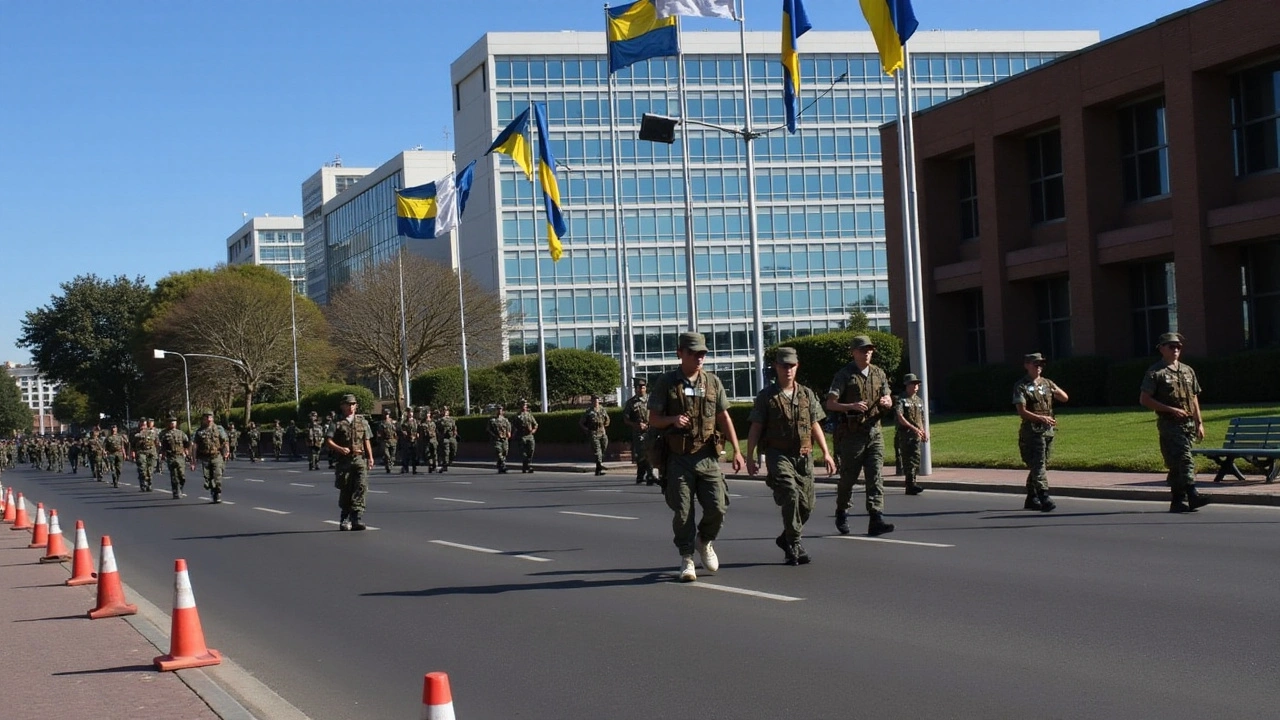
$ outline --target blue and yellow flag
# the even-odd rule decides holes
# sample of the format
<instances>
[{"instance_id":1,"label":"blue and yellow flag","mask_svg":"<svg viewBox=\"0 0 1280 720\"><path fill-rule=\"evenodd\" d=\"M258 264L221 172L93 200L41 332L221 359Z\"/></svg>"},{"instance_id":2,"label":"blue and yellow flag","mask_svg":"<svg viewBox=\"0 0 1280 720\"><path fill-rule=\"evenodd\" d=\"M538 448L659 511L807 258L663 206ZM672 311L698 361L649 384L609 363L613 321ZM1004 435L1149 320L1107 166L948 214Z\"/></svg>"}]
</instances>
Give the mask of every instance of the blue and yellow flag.
<instances>
[{"instance_id":1,"label":"blue and yellow flag","mask_svg":"<svg viewBox=\"0 0 1280 720\"><path fill-rule=\"evenodd\" d=\"M567 227L562 214L560 194L555 176L556 161L550 148L545 106L543 103L534 103L535 117L538 130L539 165L539 176L543 189L545 210L547 217L548 241L549 252L553 261L558 261L562 254L561 238L567 234Z\"/></svg>"},{"instance_id":2,"label":"blue and yellow flag","mask_svg":"<svg viewBox=\"0 0 1280 720\"><path fill-rule=\"evenodd\" d=\"M861 9L875 40L885 73L891 75L904 66L904 54L903 47L919 26L910 0L860 0Z\"/></svg>"},{"instance_id":3,"label":"blue and yellow flag","mask_svg":"<svg viewBox=\"0 0 1280 720\"><path fill-rule=\"evenodd\" d=\"M429 239L439 237L458 227L472 183L475 160L458 173L451 173L434 182L397 191L396 199L399 234L416 239Z\"/></svg>"},{"instance_id":4,"label":"blue and yellow flag","mask_svg":"<svg viewBox=\"0 0 1280 720\"><path fill-rule=\"evenodd\" d=\"M533 162L532 157L532 149L528 139L529 111L527 108L510 123L498 136L485 154L487 155L495 151L510 156L525 173L527 178L532 179Z\"/></svg>"},{"instance_id":5,"label":"blue and yellow flag","mask_svg":"<svg viewBox=\"0 0 1280 720\"><path fill-rule=\"evenodd\" d=\"M798 38L812 28L801 0L783 0L781 61L783 68L783 85L786 127L789 133L796 133L796 123L799 112L798 101L800 89L800 63L796 48Z\"/></svg>"},{"instance_id":6,"label":"blue and yellow flag","mask_svg":"<svg viewBox=\"0 0 1280 720\"><path fill-rule=\"evenodd\" d=\"M676 17L659 18L653 0L638 0L630 4L607 9L607 39L610 74L643 60L655 57L674 56L679 54Z\"/></svg>"}]
</instances>

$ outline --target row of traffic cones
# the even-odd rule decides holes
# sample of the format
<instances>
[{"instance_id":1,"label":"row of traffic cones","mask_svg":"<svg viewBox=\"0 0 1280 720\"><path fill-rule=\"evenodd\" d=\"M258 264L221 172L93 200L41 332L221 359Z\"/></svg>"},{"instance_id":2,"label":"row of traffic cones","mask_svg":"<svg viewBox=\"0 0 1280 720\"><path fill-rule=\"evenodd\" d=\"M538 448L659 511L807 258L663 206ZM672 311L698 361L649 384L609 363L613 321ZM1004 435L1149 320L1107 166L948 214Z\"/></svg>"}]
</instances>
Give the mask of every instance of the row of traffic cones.
<instances>
[{"instance_id":1,"label":"row of traffic cones","mask_svg":"<svg viewBox=\"0 0 1280 720\"><path fill-rule=\"evenodd\" d=\"M72 587L97 583L97 605L86 613L89 619L135 615L138 611L137 606L126 602L110 537L103 535L97 574L93 572L87 536L83 521L77 520L74 553L67 553L56 510L51 509L47 517L42 503L37 503L35 525L30 523L23 494L19 493L15 501L11 488L5 493L0 488L0 504L3 508L3 522L12 524L11 530L32 530L32 540L28 548L43 548L46 552L39 562L48 563L73 561L72 574L65 584ZM155 658L154 663L159 670L166 671L214 665L221 662L220 652L206 647L185 559L177 559L175 563L174 605L170 633L171 647L169 653Z\"/></svg>"}]
</instances>

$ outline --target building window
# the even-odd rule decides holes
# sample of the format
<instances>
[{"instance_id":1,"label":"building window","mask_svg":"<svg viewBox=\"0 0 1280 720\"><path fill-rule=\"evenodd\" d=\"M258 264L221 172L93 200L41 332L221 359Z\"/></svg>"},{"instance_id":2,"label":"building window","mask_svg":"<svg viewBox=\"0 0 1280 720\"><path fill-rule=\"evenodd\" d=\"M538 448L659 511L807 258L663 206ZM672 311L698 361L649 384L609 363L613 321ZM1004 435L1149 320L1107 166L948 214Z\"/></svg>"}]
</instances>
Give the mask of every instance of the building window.
<instances>
[{"instance_id":1,"label":"building window","mask_svg":"<svg viewBox=\"0 0 1280 720\"><path fill-rule=\"evenodd\" d=\"M1280 169L1280 77L1280 62L1275 62L1241 72L1232 77L1232 97L1231 104L1235 153L1235 168L1237 176Z\"/></svg>"},{"instance_id":2,"label":"building window","mask_svg":"<svg viewBox=\"0 0 1280 720\"><path fill-rule=\"evenodd\" d=\"M1174 262L1156 261L1130 266L1130 282L1132 317L1132 351L1135 356L1149 355L1156 340L1162 333L1178 331Z\"/></svg>"},{"instance_id":3,"label":"building window","mask_svg":"<svg viewBox=\"0 0 1280 720\"><path fill-rule=\"evenodd\" d=\"M1119 111L1119 128L1125 201L1132 202L1169 194L1168 147L1165 123L1165 100L1160 97L1123 108Z\"/></svg>"},{"instance_id":4,"label":"building window","mask_svg":"<svg viewBox=\"0 0 1280 720\"><path fill-rule=\"evenodd\" d=\"M1065 216L1060 130L1054 130L1029 137L1026 142L1026 152L1030 192L1031 222L1035 224L1060 219Z\"/></svg>"},{"instance_id":5,"label":"building window","mask_svg":"<svg viewBox=\"0 0 1280 720\"><path fill-rule=\"evenodd\" d=\"M957 161L957 191L960 207L960 239L964 241L977 239L979 235L979 219L977 182L976 175L976 159L971 156Z\"/></svg>"},{"instance_id":6,"label":"building window","mask_svg":"<svg viewBox=\"0 0 1280 720\"><path fill-rule=\"evenodd\" d=\"M1070 303L1069 282L1067 276L1063 276L1035 282L1035 289L1039 350L1052 358L1064 358L1072 355L1070 332Z\"/></svg>"},{"instance_id":7,"label":"building window","mask_svg":"<svg viewBox=\"0 0 1280 720\"><path fill-rule=\"evenodd\" d=\"M1242 270L1244 291L1244 312L1246 339L1246 346L1255 349L1280 346L1280 240L1274 240L1268 243L1249 246L1244 249Z\"/></svg>"},{"instance_id":8,"label":"building window","mask_svg":"<svg viewBox=\"0 0 1280 720\"><path fill-rule=\"evenodd\" d=\"M963 294L966 362L973 364L986 364L986 355L985 313L982 290L972 290Z\"/></svg>"}]
</instances>

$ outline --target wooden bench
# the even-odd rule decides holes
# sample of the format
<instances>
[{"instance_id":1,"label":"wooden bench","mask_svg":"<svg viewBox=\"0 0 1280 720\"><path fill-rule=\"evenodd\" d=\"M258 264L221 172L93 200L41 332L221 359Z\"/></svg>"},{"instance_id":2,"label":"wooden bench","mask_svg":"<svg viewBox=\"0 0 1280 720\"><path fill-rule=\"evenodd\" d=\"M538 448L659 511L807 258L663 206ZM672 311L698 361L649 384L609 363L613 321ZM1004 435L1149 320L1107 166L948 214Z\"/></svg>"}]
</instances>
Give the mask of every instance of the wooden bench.
<instances>
[{"instance_id":1,"label":"wooden bench","mask_svg":"<svg viewBox=\"0 0 1280 720\"><path fill-rule=\"evenodd\" d=\"M1219 448L1192 449L1193 454L1206 456L1218 464L1218 471L1213 482L1220 482L1229 473L1242 482L1246 480L1234 463L1236 459L1244 459L1263 470L1266 484L1274 482L1280 472L1280 423L1280 417L1238 417L1231 420L1223 446Z\"/></svg>"}]
</instances>

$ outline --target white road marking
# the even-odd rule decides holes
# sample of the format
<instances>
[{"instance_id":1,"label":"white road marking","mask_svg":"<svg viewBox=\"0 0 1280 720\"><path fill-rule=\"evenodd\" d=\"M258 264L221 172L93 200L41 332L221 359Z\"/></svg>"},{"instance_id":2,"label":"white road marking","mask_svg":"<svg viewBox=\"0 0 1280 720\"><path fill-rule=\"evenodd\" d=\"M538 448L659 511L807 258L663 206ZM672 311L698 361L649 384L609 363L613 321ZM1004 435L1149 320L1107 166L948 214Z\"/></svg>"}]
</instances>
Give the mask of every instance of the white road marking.
<instances>
[{"instance_id":1,"label":"white road marking","mask_svg":"<svg viewBox=\"0 0 1280 720\"><path fill-rule=\"evenodd\" d=\"M506 553L500 550L451 542L442 540L430 540L431 543L450 547L489 554L494 554L505 555ZM510 556L536 562L551 562L551 558L546 558L521 554Z\"/></svg>"},{"instance_id":2,"label":"white road marking","mask_svg":"<svg viewBox=\"0 0 1280 720\"><path fill-rule=\"evenodd\" d=\"M639 518L635 517L593 513L569 511L560 511L560 514L609 519L628 520L638 520Z\"/></svg>"},{"instance_id":3,"label":"white road marking","mask_svg":"<svg viewBox=\"0 0 1280 720\"><path fill-rule=\"evenodd\" d=\"M310 488L314 488L315 486L314 484L298 483L290 483L291 486L303 487Z\"/></svg>"},{"instance_id":4,"label":"white road marking","mask_svg":"<svg viewBox=\"0 0 1280 720\"><path fill-rule=\"evenodd\" d=\"M738 494L728 493L728 497L733 498L740 498L745 496Z\"/></svg>"},{"instance_id":5,"label":"white road marking","mask_svg":"<svg viewBox=\"0 0 1280 720\"><path fill-rule=\"evenodd\" d=\"M220 504L228 505L232 505L236 504L235 502L222 500ZM213 500L209 497L205 496L200 496L199 499L209 501L211 502Z\"/></svg>"},{"instance_id":6,"label":"white road marking","mask_svg":"<svg viewBox=\"0 0 1280 720\"><path fill-rule=\"evenodd\" d=\"M302 473L304 471L290 469L286 471L286 472L298 474Z\"/></svg>"},{"instance_id":7,"label":"white road marking","mask_svg":"<svg viewBox=\"0 0 1280 720\"><path fill-rule=\"evenodd\" d=\"M261 479L245 478L244 480L247 482L262 483L266 481Z\"/></svg>"},{"instance_id":8,"label":"white road marking","mask_svg":"<svg viewBox=\"0 0 1280 720\"><path fill-rule=\"evenodd\" d=\"M485 504L484 501L450 498L442 497L435 497L434 500L443 501L463 503L472 504Z\"/></svg>"},{"instance_id":9,"label":"white road marking","mask_svg":"<svg viewBox=\"0 0 1280 720\"><path fill-rule=\"evenodd\" d=\"M675 582L671 584L681 585L744 595L783 602L789 602L800 601L804 599L799 597L789 596L733 587L700 582L684 583Z\"/></svg>"},{"instance_id":10,"label":"white road marking","mask_svg":"<svg viewBox=\"0 0 1280 720\"><path fill-rule=\"evenodd\" d=\"M276 514L283 515L292 514L288 511L284 511L273 509L261 507L254 507L253 509L257 510L271 513Z\"/></svg>"},{"instance_id":11,"label":"white road marking","mask_svg":"<svg viewBox=\"0 0 1280 720\"><path fill-rule=\"evenodd\" d=\"M371 489L366 492L377 494L389 494L389 491L373 490Z\"/></svg>"},{"instance_id":12,"label":"white road marking","mask_svg":"<svg viewBox=\"0 0 1280 720\"><path fill-rule=\"evenodd\" d=\"M588 489L587 492L599 492L618 493L622 492L622 489Z\"/></svg>"},{"instance_id":13,"label":"white road marking","mask_svg":"<svg viewBox=\"0 0 1280 720\"><path fill-rule=\"evenodd\" d=\"M336 525L334 526L341 525L339 521L326 520L322 522L324 522L327 524ZM382 528L371 526L366 526L366 530L379 530Z\"/></svg>"},{"instance_id":14,"label":"white road marking","mask_svg":"<svg viewBox=\"0 0 1280 720\"><path fill-rule=\"evenodd\" d=\"M942 548L951 548L956 545L946 544L889 539L879 537L862 536L852 535L829 535L824 537L850 540L897 544L916 546Z\"/></svg>"},{"instance_id":15,"label":"white road marking","mask_svg":"<svg viewBox=\"0 0 1280 720\"><path fill-rule=\"evenodd\" d=\"M470 482L472 481L452 481L452 484L467 485L473 484Z\"/></svg>"}]
</instances>

